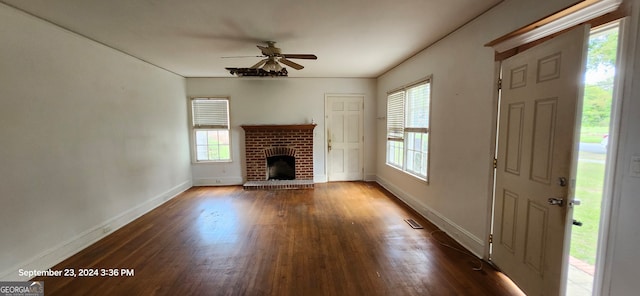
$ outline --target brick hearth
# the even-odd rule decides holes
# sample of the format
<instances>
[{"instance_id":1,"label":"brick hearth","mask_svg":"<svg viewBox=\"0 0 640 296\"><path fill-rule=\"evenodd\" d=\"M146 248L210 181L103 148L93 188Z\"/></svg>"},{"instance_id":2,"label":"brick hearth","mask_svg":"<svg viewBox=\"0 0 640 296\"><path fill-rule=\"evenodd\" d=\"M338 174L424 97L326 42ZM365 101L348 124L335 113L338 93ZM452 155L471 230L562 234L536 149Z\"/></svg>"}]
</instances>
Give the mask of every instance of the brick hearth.
<instances>
[{"instance_id":1,"label":"brick hearth","mask_svg":"<svg viewBox=\"0 0 640 296\"><path fill-rule=\"evenodd\" d=\"M302 124L298 125L241 125L245 132L245 158L247 174L247 182L244 187L247 189L282 189L305 188L313 188L313 131L316 125L314 124ZM295 182L287 182L276 180L268 180L266 156L286 155L295 157Z\"/></svg>"}]
</instances>

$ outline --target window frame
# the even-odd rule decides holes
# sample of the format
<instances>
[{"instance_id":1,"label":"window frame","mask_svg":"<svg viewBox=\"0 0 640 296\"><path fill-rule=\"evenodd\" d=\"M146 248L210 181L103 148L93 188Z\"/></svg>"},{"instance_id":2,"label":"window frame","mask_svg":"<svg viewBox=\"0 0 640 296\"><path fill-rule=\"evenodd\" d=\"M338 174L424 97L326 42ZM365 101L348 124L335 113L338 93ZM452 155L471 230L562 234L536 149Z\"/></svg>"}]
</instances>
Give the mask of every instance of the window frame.
<instances>
[{"instance_id":1,"label":"window frame","mask_svg":"<svg viewBox=\"0 0 640 296\"><path fill-rule=\"evenodd\" d=\"M230 106L231 104L229 96L192 96L188 98L188 104L190 137L191 155L192 163L196 164L217 163L228 163L233 161L232 136L231 129ZM228 139L229 155L228 159L216 159L198 160L197 131L226 131L228 135ZM198 127L194 121L194 108L193 103L198 100L222 100L226 101L226 118L227 116L226 128L214 127Z\"/></svg>"},{"instance_id":2,"label":"window frame","mask_svg":"<svg viewBox=\"0 0 640 296\"><path fill-rule=\"evenodd\" d=\"M432 75L388 92L387 93L387 109L386 113L387 127L387 133L385 161L386 165L428 183L429 181L430 169L431 124L433 81ZM408 126L409 116L408 108L409 102L408 94L410 90L424 84L428 85L429 90L426 104L427 108L426 112L428 115L426 127L414 127ZM410 151L409 132L420 135L422 141L426 141L426 145L418 153L426 154L425 159L425 174L424 176L414 170L410 169L408 164ZM395 117L390 120L398 121L397 117L402 118L402 139L390 136L391 132L389 122L391 117ZM390 99L397 99L397 94L402 94L402 103L403 107L401 115L395 114L390 114ZM401 161L401 165L396 162L390 160L390 152L394 142L402 144L394 144L393 146L401 146L402 155L398 156ZM397 155L395 154L394 160L398 159ZM396 147L396 153L398 152Z\"/></svg>"}]
</instances>

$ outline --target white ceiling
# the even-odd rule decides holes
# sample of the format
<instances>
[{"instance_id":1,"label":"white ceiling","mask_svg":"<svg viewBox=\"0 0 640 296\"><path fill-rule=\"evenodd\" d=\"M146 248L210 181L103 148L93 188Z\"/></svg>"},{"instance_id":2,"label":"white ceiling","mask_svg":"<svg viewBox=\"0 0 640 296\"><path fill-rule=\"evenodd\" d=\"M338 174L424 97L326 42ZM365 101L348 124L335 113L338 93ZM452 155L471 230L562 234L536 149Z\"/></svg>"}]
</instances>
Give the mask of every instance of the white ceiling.
<instances>
[{"instance_id":1,"label":"white ceiling","mask_svg":"<svg viewBox=\"0 0 640 296\"><path fill-rule=\"evenodd\" d=\"M235 0L35 0L0 0L2 2L145 61L186 77L231 77L224 67L249 67L259 61L259 57L241 58L221 58L227 56L260 55L256 45L268 40L275 40L284 53L312 53L318 55L318 60L293 60L305 66L303 70L288 69L290 77L377 77L498 3L502 0Z\"/></svg>"}]
</instances>

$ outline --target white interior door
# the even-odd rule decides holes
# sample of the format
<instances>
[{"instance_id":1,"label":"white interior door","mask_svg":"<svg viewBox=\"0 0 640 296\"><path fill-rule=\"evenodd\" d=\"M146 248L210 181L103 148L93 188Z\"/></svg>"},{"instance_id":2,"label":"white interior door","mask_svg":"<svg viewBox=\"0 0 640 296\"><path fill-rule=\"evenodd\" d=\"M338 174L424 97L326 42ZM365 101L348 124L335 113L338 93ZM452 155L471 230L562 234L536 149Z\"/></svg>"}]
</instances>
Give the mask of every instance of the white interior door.
<instances>
[{"instance_id":1,"label":"white interior door","mask_svg":"<svg viewBox=\"0 0 640 296\"><path fill-rule=\"evenodd\" d=\"M568 202L572 193L570 187L573 172L572 165L577 152L575 137L578 116L586 54L586 43L589 31L587 27L581 26L508 59L502 62L503 77L499 127L494 216L493 242L491 260L528 295L557 295L563 293L564 262L568 257L568 240L572 215Z\"/></svg>"},{"instance_id":2,"label":"white interior door","mask_svg":"<svg viewBox=\"0 0 640 296\"><path fill-rule=\"evenodd\" d=\"M336 95L327 95L326 100L327 137L328 181L340 181L363 180L363 106L364 96Z\"/></svg>"}]
</instances>

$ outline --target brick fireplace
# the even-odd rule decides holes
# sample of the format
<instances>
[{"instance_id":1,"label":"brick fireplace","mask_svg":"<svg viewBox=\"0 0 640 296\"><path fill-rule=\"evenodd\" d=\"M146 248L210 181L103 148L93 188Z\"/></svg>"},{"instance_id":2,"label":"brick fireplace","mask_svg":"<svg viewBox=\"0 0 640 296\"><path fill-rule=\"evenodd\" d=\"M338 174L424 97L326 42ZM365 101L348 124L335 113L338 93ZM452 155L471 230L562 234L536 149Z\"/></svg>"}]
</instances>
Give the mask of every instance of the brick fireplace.
<instances>
[{"instance_id":1,"label":"brick fireplace","mask_svg":"<svg viewBox=\"0 0 640 296\"><path fill-rule=\"evenodd\" d=\"M290 189L313 188L313 131L316 124L299 124L295 125L241 125L245 132L245 158L247 177L247 181L244 185L244 189ZM266 158L280 156L294 159L295 164L291 167L295 171L293 180L269 180L269 169Z\"/></svg>"}]
</instances>

